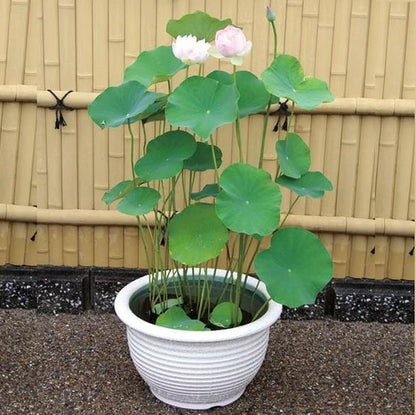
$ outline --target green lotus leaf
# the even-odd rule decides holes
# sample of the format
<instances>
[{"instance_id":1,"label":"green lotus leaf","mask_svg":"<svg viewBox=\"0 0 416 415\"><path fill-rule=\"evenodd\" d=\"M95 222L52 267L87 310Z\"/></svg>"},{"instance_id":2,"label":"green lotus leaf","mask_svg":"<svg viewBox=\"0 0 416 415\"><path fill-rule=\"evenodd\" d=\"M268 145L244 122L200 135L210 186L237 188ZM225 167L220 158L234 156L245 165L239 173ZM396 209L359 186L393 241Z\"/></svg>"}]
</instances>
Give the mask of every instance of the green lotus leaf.
<instances>
[{"instance_id":1,"label":"green lotus leaf","mask_svg":"<svg viewBox=\"0 0 416 415\"><path fill-rule=\"evenodd\" d=\"M182 296L177 298L170 298L165 301L155 304L152 308L152 312L159 315L160 314L166 310L174 306L181 305L183 304L183 300Z\"/></svg>"},{"instance_id":2,"label":"green lotus leaf","mask_svg":"<svg viewBox=\"0 0 416 415\"><path fill-rule=\"evenodd\" d=\"M159 94L147 91L145 86L136 81L130 81L117 86L108 88L98 95L88 107L88 113L91 118L100 128L111 127L116 127L120 125L134 122L139 119L139 115L147 110L155 101Z\"/></svg>"},{"instance_id":3,"label":"green lotus leaf","mask_svg":"<svg viewBox=\"0 0 416 415\"><path fill-rule=\"evenodd\" d=\"M259 253L256 257L254 264L258 276L265 284L268 292L273 300L292 308L314 303L317 295L332 278L333 266L331 257L322 243L314 234L306 230L298 228L282 228L272 238L270 248Z\"/></svg>"},{"instance_id":4,"label":"green lotus leaf","mask_svg":"<svg viewBox=\"0 0 416 415\"><path fill-rule=\"evenodd\" d=\"M166 105L167 99L167 95L165 94L161 94L161 96L142 113L140 115L139 119L144 123L146 123L150 121L156 121L163 120L164 118L164 109Z\"/></svg>"},{"instance_id":5,"label":"green lotus leaf","mask_svg":"<svg viewBox=\"0 0 416 415\"><path fill-rule=\"evenodd\" d=\"M287 98L293 101L302 108L307 109L315 108L323 102L329 102L333 101L334 97L328 88L327 84L323 81L316 78L309 77L305 77L300 63L295 57L288 55L278 55L267 69L263 72L261 76L264 82L265 88L273 95L283 98Z\"/></svg>"},{"instance_id":6,"label":"green lotus leaf","mask_svg":"<svg viewBox=\"0 0 416 415\"><path fill-rule=\"evenodd\" d=\"M156 325L168 328L180 330L205 331L205 324L199 320L194 320L189 317L182 308L177 306L173 306L160 315L156 320Z\"/></svg>"},{"instance_id":7,"label":"green lotus leaf","mask_svg":"<svg viewBox=\"0 0 416 415\"><path fill-rule=\"evenodd\" d=\"M281 193L279 188L273 181L269 173L265 171L249 165L240 163L235 163L226 168L221 175L219 183L222 189L216 198L216 210L218 216L228 228L233 231L253 235L265 236L270 234L277 228L280 218Z\"/></svg>"},{"instance_id":8,"label":"green lotus leaf","mask_svg":"<svg viewBox=\"0 0 416 415\"><path fill-rule=\"evenodd\" d=\"M108 205L109 205L116 200L122 198L126 194L133 188L142 184L144 181L140 179L136 178L135 181L131 180L128 180L120 182L107 192L103 195L102 200Z\"/></svg>"},{"instance_id":9,"label":"green lotus leaf","mask_svg":"<svg viewBox=\"0 0 416 415\"><path fill-rule=\"evenodd\" d=\"M192 135L184 131L177 130L168 132L150 141L147 147L146 155L139 159L135 165L135 170L138 176L147 181L159 179L165 179L173 177L183 169L183 161L193 155L197 147L197 143Z\"/></svg>"},{"instance_id":10,"label":"green lotus leaf","mask_svg":"<svg viewBox=\"0 0 416 415\"><path fill-rule=\"evenodd\" d=\"M242 319L242 314L241 309L231 302L223 302L214 307L209 319L210 323L218 327L224 328L228 328L234 326L235 317L237 317L237 325L241 323ZM234 315L237 314L237 316Z\"/></svg>"},{"instance_id":11,"label":"green lotus leaf","mask_svg":"<svg viewBox=\"0 0 416 415\"><path fill-rule=\"evenodd\" d=\"M205 39L206 42L214 41L216 32L231 24L231 19L226 19L221 21L201 11L195 11L194 13L186 15L177 20L172 19L168 21L166 29L167 33L176 38L177 36L194 35L199 40Z\"/></svg>"},{"instance_id":12,"label":"green lotus leaf","mask_svg":"<svg viewBox=\"0 0 416 415\"><path fill-rule=\"evenodd\" d=\"M188 78L179 85L168 98L168 103L166 107L166 119L172 125L183 127L187 127L191 129L202 138L207 139L216 128L222 125L235 121L237 117L237 103L239 95L234 85L225 85L212 79L196 76Z\"/></svg>"},{"instance_id":13,"label":"green lotus leaf","mask_svg":"<svg viewBox=\"0 0 416 415\"><path fill-rule=\"evenodd\" d=\"M146 87L156 83L166 81L170 79L178 72L187 66L183 62L174 56L171 46L161 46L157 48L149 51L142 52L133 63L126 68L124 72L124 82L132 80L138 81Z\"/></svg>"},{"instance_id":14,"label":"green lotus leaf","mask_svg":"<svg viewBox=\"0 0 416 415\"><path fill-rule=\"evenodd\" d=\"M236 85L240 96L238 103L239 117L242 118L250 114L255 114L265 109L268 103L270 95L265 88L263 82L250 72L246 71L238 71L236 74ZM232 85L234 82L232 74L222 71L212 71L207 77L227 85Z\"/></svg>"},{"instance_id":15,"label":"green lotus leaf","mask_svg":"<svg viewBox=\"0 0 416 415\"><path fill-rule=\"evenodd\" d=\"M280 168L285 176L297 179L299 178L308 171L311 163L310 150L306 143L296 134L288 132L286 140L280 140L276 142L276 148L278 156Z\"/></svg>"},{"instance_id":16,"label":"green lotus leaf","mask_svg":"<svg viewBox=\"0 0 416 415\"><path fill-rule=\"evenodd\" d=\"M201 142L197 142L196 150L192 156L188 159L184 160L184 169L195 171L205 171L211 169L215 169L215 164L216 164L217 168L221 166L222 160L222 154L221 149L214 145L212 150L211 146L206 143ZM214 162L212 153L214 150L215 159L216 163Z\"/></svg>"},{"instance_id":17,"label":"green lotus leaf","mask_svg":"<svg viewBox=\"0 0 416 415\"><path fill-rule=\"evenodd\" d=\"M216 215L214 206L210 204L198 203L187 207L181 212L173 217L168 226L168 233L170 254L173 259L187 265L196 265L216 257L220 254L228 239L228 232L226 228Z\"/></svg>"},{"instance_id":18,"label":"green lotus leaf","mask_svg":"<svg viewBox=\"0 0 416 415\"><path fill-rule=\"evenodd\" d=\"M207 197L215 197L219 194L220 188L218 184L208 184L204 186L204 187L201 191L197 192L191 193L191 199L197 201Z\"/></svg>"},{"instance_id":19,"label":"green lotus leaf","mask_svg":"<svg viewBox=\"0 0 416 415\"><path fill-rule=\"evenodd\" d=\"M322 173L317 171L308 172L301 176L300 178L296 179L289 177L281 176L275 181L279 184L291 190L297 194L301 196L307 196L313 198L320 198L324 196L325 191L331 191L333 188L331 183Z\"/></svg>"},{"instance_id":20,"label":"green lotus leaf","mask_svg":"<svg viewBox=\"0 0 416 415\"><path fill-rule=\"evenodd\" d=\"M128 192L124 197L117 206L117 210L125 214L137 216L150 212L157 204L161 196L157 191L151 188L145 187L137 187Z\"/></svg>"}]
</instances>

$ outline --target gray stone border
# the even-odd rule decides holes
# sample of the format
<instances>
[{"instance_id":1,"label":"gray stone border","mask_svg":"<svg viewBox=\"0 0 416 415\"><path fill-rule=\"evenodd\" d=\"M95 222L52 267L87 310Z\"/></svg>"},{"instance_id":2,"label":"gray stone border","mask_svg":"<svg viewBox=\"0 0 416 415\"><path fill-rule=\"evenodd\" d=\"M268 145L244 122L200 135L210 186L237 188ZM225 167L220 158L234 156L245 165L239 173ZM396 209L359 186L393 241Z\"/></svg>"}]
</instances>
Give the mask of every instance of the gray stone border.
<instances>
[{"instance_id":1,"label":"gray stone border","mask_svg":"<svg viewBox=\"0 0 416 415\"><path fill-rule=\"evenodd\" d=\"M91 308L99 313L113 312L113 302L118 291L127 283L147 273L145 269L101 268L95 267L19 266L8 265L0 267L0 308L15 308L36 309L40 312L49 313L78 313ZM366 321L414 323L414 281L377 280L346 278L333 280L319 295L315 304L292 309L284 308L282 318L301 320L322 319L328 316L344 321Z\"/></svg>"}]
</instances>

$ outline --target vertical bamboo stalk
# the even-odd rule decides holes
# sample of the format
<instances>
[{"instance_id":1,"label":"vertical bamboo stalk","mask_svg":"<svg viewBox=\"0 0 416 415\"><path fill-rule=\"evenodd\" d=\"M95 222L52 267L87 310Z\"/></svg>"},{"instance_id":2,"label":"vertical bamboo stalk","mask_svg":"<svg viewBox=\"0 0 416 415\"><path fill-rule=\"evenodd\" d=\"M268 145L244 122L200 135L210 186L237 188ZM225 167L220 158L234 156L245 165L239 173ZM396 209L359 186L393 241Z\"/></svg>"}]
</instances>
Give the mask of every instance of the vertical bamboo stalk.
<instances>
[{"instance_id":1,"label":"vertical bamboo stalk","mask_svg":"<svg viewBox=\"0 0 416 415\"><path fill-rule=\"evenodd\" d=\"M110 85L120 84L123 80L124 64L124 42L125 38L124 27L124 0L118 0L109 2L109 80ZM125 155L124 146L124 132L122 127L114 129L110 129L108 133L109 135L109 187L111 188L124 179L124 159ZM123 227L110 227L109 232L109 266L115 267L119 267L123 266L124 236Z\"/></svg>"},{"instance_id":2,"label":"vertical bamboo stalk","mask_svg":"<svg viewBox=\"0 0 416 415\"><path fill-rule=\"evenodd\" d=\"M269 2L265 0L264 1L254 2L253 19L254 24L252 29L251 38L253 45L251 53L251 70L258 78L262 72L266 69L268 61L269 29L270 24L266 18L266 8ZM250 116L248 120L247 131L247 143L246 147L247 161L253 165L257 166L259 155L261 139L261 135L263 128L264 116ZM272 129L271 122L269 122L268 128Z\"/></svg>"},{"instance_id":3,"label":"vertical bamboo stalk","mask_svg":"<svg viewBox=\"0 0 416 415\"><path fill-rule=\"evenodd\" d=\"M35 105L24 103L21 110L21 124L19 130L19 150L17 156L14 203L18 205L29 205L30 192L31 186L33 156L35 144L36 118L37 109ZM15 223L12 227L12 233L10 249L10 262L17 265L23 265L25 262L25 255L27 240L27 225L24 223Z\"/></svg>"},{"instance_id":4,"label":"vertical bamboo stalk","mask_svg":"<svg viewBox=\"0 0 416 415\"><path fill-rule=\"evenodd\" d=\"M77 122L78 132L77 136L78 164L78 205L80 209L93 209L94 205L94 201L93 196L94 192L93 149L93 123L85 110L77 110ZM77 66L77 90L82 91L89 92L93 90L93 86L92 77L93 73L92 62L93 57L92 4L92 0L86 0L81 2L76 2L76 50L77 54L76 58ZM86 266L90 266L94 264L94 228L87 226L80 226L78 229L78 249L79 265Z\"/></svg>"},{"instance_id":5,"label":"vertical bamboo stalk","mask_svg":"<svg viewBox=\"0 0 416 415\"><path fill-rule=\"evenodd\" d=\"M75 4L74 0L60 0L58 4L59 32L59 57L61 66L60 75L60 88L65 91L76 89L76 67ZM66 111L64 114L66 120L67 126L61 129L62 147L62 204L64 209L76 209L78 206L78 196L77 139L76 135L77 129L75 113ZM75 266L79 264L78 257L78 231L76 226L63 226L63 264L69 266Z\"/></svg>"},{"instance_id":6,"label":"vertical bamboo stalk","mask_svg":"<svg viewBox=\"0 0 416 415\"><path fill-rule=\"evenodd\" d=\"M336 97L345 97L345 89L348 59L351 8L352 6L351 1L336 2L334 21L334 29L331 68L330 88ZM349 243L348 236L342 235L334 235L333 247L334 276L339 277L346 277L349 258ZM334 140L334 143L326 149L325 160L329 160L327 154L332 152L334 156L339 156L334 160L341 160L341 153L342 141L346 141L343 125L343 117L338 116L328 117L328 135L334 134L340 141ZM325 211L327 206L335 199L333 206L335 209L334 214L339 214L340 209L336 198L339 192L328 192L322 202L322 210ZM346 179L346 173L338 166L337 181L334 188L338 189L341 188L340 183ZM338 137L338 131L342 132Z\"/></svg>"},{"instance_id":7,"label":"vertical bamboo stalk","mask_svg":"<svg viewBox=\"0 0 416 415\"><path fill-rule=\"evenodd\" d=\"M385 117L382 121L382 128L380 140L378 175L376 185L376 216L381 217L392 217L393 211L393 198L394 180L396 169L396 159L398 147L399 119L391 117ZM383 93L383 98L397 98L401 96L403 75L404 59L408 5L404 3L392 3L390 9L386 55L385 75ZM378 237L376 241L376 255L382 255L377 260L378 267L376 269L378 275L385 277L393 277L399 275L403 272L402 264L404 259L398 260L396 246L396 253L391 253L395 257L390 268L390 242L388 238ZM382 270L381 263L385 264Z\"/></svg>"},{"instance_id":8,"label":"vertical bamboo stalk","mask_svg":"<svg viewBox=\"0 0 416 415\"><path fill-rule=\"evenodd\" d=\"M315 71L315 59L317 51L318 19L319 2L312 0L303 1L303 8L302 12L299 55L299 59L307 75L312 75ZM322 170L324 153L323 149L325 141L321 139L324 138L324 130L319 131L323 125L316 124L318 118L307 115L300 115L295 117L295 131L303 138L306 143L310 145L312 156L311 170ZM305 214L312 204L315 206L315 212L319 212L320 201L307 198L300 198L293 211L294 213ZM291 204L295 201L296 195L291 194ZM312 129L312 122L315 122L315 129ZM329 70L328 72L328 80L329 78Z\"/></svg>"},{"instance_id":9,"label":"vertical bamboo stalk","mask_svg":"<svg viewBox=\"0 0 416 415\"><path fill-rule=\"evenodd\" d=\"M3 107L1 123L0 162L0 193L5 203L13 203L16 193L15 177L18 166L19 146L21 115L21 104L15 103L9 103ZM26 0L19 3L11 3L8 16L9 20L7 42L7 50L4 80L6 84L18 84L23 83L25 67L26 33L28 25L29 5ZM24 263L24 253L26 233L26 225L16 224L2 224L1 236L9 241L6 246L0 253L2 262L14 262L18 265ZM19 197L22 189L17 189Z\"/></svg>"},{"instance_id":10,"label":"vertical bamboo stalk","mask_svg":"<svg viewBox=\"0 0 416 415\"><path fill-rule=\"evenodd\" d=\"M319 78L326 80L330 79L331 62L333 42L335 7L336 3L331 0L319 1L317 37L317 44L315 64L315 75ZM312 139L314 141L318 139L314 137L321 133L325 133L325 145L323 151L324 162L322 170L335 187L337 182L338 176L339 142L341 138L340 134L332 135L333 131L330 127L327 116L313 116L311 128L313 132ZM331 212L335 212L335 191L325 193L324 201L320 203L320 213L324 214L324 206L327 211ZM332 255L334 235L325 233L320 235L321 240ZM307 200L306 211L309 214L313 214L315 208ZM321 138L317 141L320 142Z\"/></svg>"},{"instance_id":11,"label":"vertical bamboo stalk","mask_svg":"<svg viewBox=\"0 0 416 415\"><path fill-rule=\"evenodd\" d=\"M109 83L108 64L109 60L108 51L108 38L109 34L108 27L108 2L93 0L93 73L93 90L99 92L107 88ZM109 153L108 130L100 130L95 124L93 128L94 182L94 209L106 209L106 205L101 200L104 192L108 190L108 157ZM94 264L98 266L108 266L109 246L108 227L102 226L98 226L94 228Z\"/></svg>"},{"instance_id":12,"label":"vertical bamboo stalk","mask_svg":"<svg viewBox=\"0 0 416 415\"><path fill-rule=\"evenodd\" d=\"M24 104L21 104L21 112L19 132L19 145L17 151L14 203L28 206L30 197L32 181L32 172L35 136L36 116L36 106L32 104ZM26 84L36 84L36 48L34 43L36 42L36 9L27 4L28 10L28 32L27 41L24 50L26 54L24 65L24 73L22 81ZM26 248L35 246L31 242L28 236L28 228L30 225L22 223L14 223L12 226L12 232L10 244L10 262L19 265L25 264L27 255L30 255ZM33 263L35 259L33 256L34 249L31 249L32 257L29 262ZM36 91L36 86L32 88Z\"/></svg>"},{"instance_id":13,"label":"vertical bamboo stalk","mask_svg":"<svg viewBox=\"0 0 416 415\"><path fill-rule=\"evenodd\" d=\"M60 72L59 49L59 27L58 6L56 1L50 0L43 0L43 9L44 23L43 27L44 43L44 68L46 87L52 90L60 90ZM61 209L63 205L62 200L62 141L60 131L54 128L55 122L55 113L52 111L46 111L46 134L47 166L48 208L54 208ZM49 225L49 263L52 265L63 265L63 228L59 225Z\"/></svg>"},{"instance_id":14,"label":"vertical bamboo stalk","mask_svg":"<svg viewBox=\"0 0 416 415\"><path fill-rule=\"evenodd\" d=\"M346 92L347 96L362 96L365 73L365 60L367 48L367 39L369 20L369 10L370 6L369 1L360 1L354 0L352 5L351 16L351 24L350 47L348 62L346 84ZM354 190L354 198L352 207L350 211L352 216L368 218L370 202L371 198L366 197L371 194L371 182L366 182L367 186L362 192L359 186L362 186L362 180L366 175L366 169L371 168L370 160L374 153L374 144L375 140L367 140L368 136L363 133L362 117L345 117L345 126L354 119L358 125L355 134L359 139L354 149L352 154L347 155L350 165L349 170L356 171L355 176L350 174L351 179L351 184ZM367 249L367 238L362 236L352 236L349 238L350 244L350 261L347 275L360 277L364 274ZM369 159L363 159L364 155L369 157Z\"/></svg>"},{"instance_id":15,"label":"vertical bamboo stalk","mask_svg":"<svg viewBox=\"0 0 416 415\"><path fill-rule=\"evenodd\" d=\"M396 219L408 219L408 197L410 193L411 177L412 167L414 158L413 154L414 150L414 120L410 118L402 118L399 122L399 129L398 146L396 163L396 174L395 178L392 216ZM391 278L403 278L404 263L406 254L405 250L406 246L406 238L392 237L390 241L390 255L388 264L387 275Z\"/></svg>"},{"instance_id":16,"label":"vertical bamboo stalk","mask_svg":"<svg viewBox=\"0 0 416 415\"><path fill-rule=\"evenodd\" d=\"M47 208L48 204L47 165L46 130L46 109L37 107L36 137L36 180L37 184L36 199L36 205L40 208ZM43 26L44 22L43 9L43 5L41 1L35 3L37 8L36 12L38 22L39 40L37 49L39 53L38 58L38 69L37 84L38 88L44 90L45 88L44 49ZM36 240L37 260L38 264L49 264L49 236L48 225L37 224L35 242Z\"/></svg>"}]
</instances>

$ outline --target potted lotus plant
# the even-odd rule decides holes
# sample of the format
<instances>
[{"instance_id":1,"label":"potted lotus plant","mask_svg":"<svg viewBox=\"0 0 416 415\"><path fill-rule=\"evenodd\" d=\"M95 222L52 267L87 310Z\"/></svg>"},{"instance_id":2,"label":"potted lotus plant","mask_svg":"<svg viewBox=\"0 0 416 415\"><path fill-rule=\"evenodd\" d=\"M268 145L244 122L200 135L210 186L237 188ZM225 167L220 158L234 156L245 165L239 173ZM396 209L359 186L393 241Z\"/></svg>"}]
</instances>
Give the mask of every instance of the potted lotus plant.
<instances>
[{"instance_id":1,"label":"potted lotus plant","mask_svg":"<svg viewBox=\"0 0 416 415\"><path fill-rule=\"evenodd\" d=\"M97 96L88 109L90 117L100 128L126 126L130 134L131 176L105 193L103 200L108 204L117 202L117 211L135 216L147 261L148 275L129 284L118 294L115 304L116 313L126 325L130 352L136 368L158 398L175 406L198 409L227 404L237 399L258 371L266 352L269 328L280 316L282 306L295 307L314 302L317 294L332 278L332 262L329 254L318 238L306 229L282 226L300 196L319 198L332 188L330 181L320 172L310 170L310 150L300 136L291 131L295 104L307 110L334 99L325 82L305 75L296 57L277 53L275 15L268 7L266 15L274 34L274 59L259 77L250 72L238 70L244 58L251 50L252 44L230 19L219 20L202 12L196 12L168 22L167 31L173 38L172 44L140 53L136 61L126 68L122 85L110 87ZM240 119L256 113L264 113L264 127L248 139L257 142L256 163L250 164L241 139ZM277 128L275 147L278 161L272 172L262 168L269 120L277 107L284 116ZM223 164L221 146L230 146L231 137L216 141L213 133L225 124L234 124L237 156L229 166ZM208 59L224 59L230 62L232 70L205 73L204 64ZM281 215L282 187L289 189L296 195L289 211ZM144 141L140 149L135 148L134 128L141 128ZM158 92L154 85L165 84L165 93ZM172 87L175 76L182 78L176 87ZM257 277L248 276L254 270Z\"/></svg>"}]
</instances>

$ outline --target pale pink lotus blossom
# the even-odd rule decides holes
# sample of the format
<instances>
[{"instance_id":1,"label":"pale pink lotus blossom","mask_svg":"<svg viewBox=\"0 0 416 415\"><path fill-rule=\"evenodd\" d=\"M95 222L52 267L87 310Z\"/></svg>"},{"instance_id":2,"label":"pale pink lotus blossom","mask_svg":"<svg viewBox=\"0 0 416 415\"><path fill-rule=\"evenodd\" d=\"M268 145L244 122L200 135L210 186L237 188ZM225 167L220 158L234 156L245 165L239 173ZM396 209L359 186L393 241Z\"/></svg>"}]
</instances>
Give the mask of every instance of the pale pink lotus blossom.
<instances>
[{"instance_id":1,"label":"pale pink lotus blossom","mask_svg":"<svg viewBox=\"0 0 416 415\"><path fill-rule=\"evenodd\" d=\"M184 63L188 65L195 64L201 64L205 63L209 56L209 50L211 46L209 43L205 42L205 39L197 40L196 36L191 35L181 36L180 35L172 42L172 48L174 55Z\"/></svg>"},{"instance_id":2,"label":"pale pink lotus blossom","mask_svg":"<svg viewBox=\"0 0 416 415\"><path fill-rule=\"evenodd\" d=\"M231 63L234 65L242 65L242 58L250 52L252 46L252 42L247 40L242 30L234 26L230 25L225 28L216 32L215 43L215 48L212 48L210 52L212 56L220 58L226 57L227 58L231 58Z\"/></svg>"}]
</instances>

